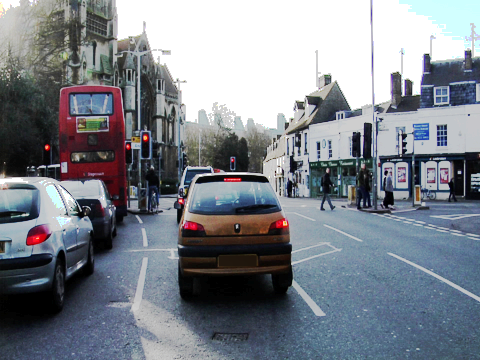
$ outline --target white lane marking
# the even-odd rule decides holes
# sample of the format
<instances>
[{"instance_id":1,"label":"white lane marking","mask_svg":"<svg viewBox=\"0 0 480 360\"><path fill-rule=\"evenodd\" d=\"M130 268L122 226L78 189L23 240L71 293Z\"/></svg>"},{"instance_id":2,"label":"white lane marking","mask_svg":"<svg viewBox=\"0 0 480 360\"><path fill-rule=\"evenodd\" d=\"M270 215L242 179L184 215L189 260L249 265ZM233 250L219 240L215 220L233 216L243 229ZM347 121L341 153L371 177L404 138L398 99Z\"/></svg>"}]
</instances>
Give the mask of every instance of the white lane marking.
<instances>
[{"instance_id":1,"label":"white lane marking","mask_svg":"<svg viewBox=\"0 0 480 360\"><path fill-rule=\"evenodd\" d=\"M429 229L436 230L436 228L427 226L423 227L426 229Z\"/></svg>"},{"instance_id":2,"label":"white lane marking","mask_svg":"<svg viewBox=\"0 0 480 360\"><path fill-rule=\"evenodd\" d=\"M322 246L326 244L330 244L329 243L323 242L322 243L304 248L303 248L296 250L292 251L292 253L294 253L310 249L315 247Z\"/></svg>"},{"instance_id":3,"label":"white lane marking","mask_svg":"<svg viewBox=\"0 0 480 360\"><path fill-rule=\"evenodd\" d=\"M427 223L423 221L415 221L416 223L425 224Z\"/></svg>"},{"instance_id":4,"label":"white lane marking","mask_svg":"<svg viewBox=\"0 0 480 360\"><path fill-rule=\"evenodd\" d=\"M311 298L298 284L294 279L292 285L298 293L312 310L316 316L326 316L326 315Z\"/></svg>"},{"instance_id":5,"label":"white lane marking","mask_svg":"<svg viewBox=\"0 0 480 360\"><path fill-rule=\"evenodd\" d=\"M412 224L412 222L406 221L402 221L407 224Z\"/></svg>"},{"instance_id":6,"label":"white lane marking","mask_svg":"<svg viewBox=\"0 0 480 360\"><path fill-rule=\"evenodd\" d=\"M455 233L451 233L451 235L458 236L462 237L466 235L463 234Z\"/></svg>"},{"instance_id":7,"label":"white lane marking","mask_svg":"<svg viewBox=\"0 0 480 360\"><path fill-rule=\"evenodd\" d=\"M143 224L143 222L139 216L137 215L135 215L135 216L140 224Z\"/></svg>"},{"instance_id":8,"label":"white lane marking","mask_svg":"<svg viewBox=\"0 0 480 360\"><path fill-rule=\"evenodd\" d=\"M147 266L148 264L148 258L144 257L142 261L142 265L141 267L140 274L134 299L133 305L132 306L131 311L134 312L139 310L142 299L145 282Z\"/></svg>"},{"instance_id":9,"label":"white lane marking","mask_svg":"<svg viewBox=\"0 0 480 360\"><path fill-rule=\"evenodd\" d=\"M439 232L448 233L448 231L439 229L434 229Z\"/></svg>"},{"instance_id":10,"label":"white lane marking","mask_svg":"<svg viewBox=\"0 0 480 360\"><path fill-rule=\"evenodd\" d=\"M316 220L303 215L295 212L292 213L295 214L299 216L314 222L316 222Z\"/></svg>"},{"instance_id":11,"label":"white lane marking","mask_svg":"<svg viewBox=\"0 0 480 360\"><path fill-rule=\"evenodd\" d=\"M476 237L480 237L480 235L468 233L465 235Z\"/></svg>"},{"instance_id":12,"label":"white lane marking","mask_svg":"<svg viewBox=\"0 0 480 360\"><path fill-rule=\"evenodd\" d=\"M412 225L422 227L424 226L422 224L412 223Z\"/></svg>"},{"instance_id":13,"label":"white lane marking","mask_svg":"<svg viewBox=\"0 0 480 360\"><path fill-rule=\"evenodd\" d=\"M462 233L462 231L456 230L451 229L450 231L453 232L458 233Z\"/></svg>"},{"instance_id":14,"label":"white lane marking","mask_svg":"<svg viewBox=\"0 0 480 360\"><path fill-rule=\"evenodd\" d=\"M423 267L412 262L392 253L388 253L388 255L392 256L408 264L417 268L438 279L465 294L479 302L480 302L480 297L466 290L461 287L442 277Z\"/></svg>"},{"instance_id":15,"label":"white lane marking","mask_svg":"<svg viewBox=\"0 0 480 360\"><path fill-rule=\"evenodd\" d=\"M434 216L436 215L431 215L430 217L443 219L452 220L457 220L465 218L472 217L480 216L480 214L458 214L456 215L440 215Z\"/></svg>"},{"instance_id":16,"label":"white lane marking","mask_svg":"<svg viewBox=\"0 0 480 360\"><path fill-rule=\"evenodd\" d=\"M145 228L140 229L142 230L143 244L144 247L148 247L148 241Z\"/></svg>"},{"instance_id":17,"label":"white lane marking","mask_svg":"<svg viewBox=\"0 0 480 360\"><path fill-rule=\"evenodd\" d=\"M480 241L480 238L470 237L469 236L470 239Z\"/></svg>"},{"instance_id":18,"label":"white lane marking","mask_svg":"<svg viewBox=\"0 0 480 360\"><path fill-rule=\"evenodd\" d=\"M340 230L339 230L328 225L324 224L324 226L340 233L357 241L362 242L364 241L362 240L357 238Z\"/></svg>"},{"instance_id":19,"label":"white lane marking","mask_svg":"<svg viewBox=\"0 0 480 360\"><path fill-rule=\"evenodd\" d=\"M298 261L292 262L292 265L296 265L296 264L304 262L322 256L329 254L330 254L341 251L343 249L336 249L335 247L335 250L328 252L312 256L308 258L303 259Z\"/></svg>"},{"instance_id":20,"label":"white lane marking","mask_svg":"<svg viewBox=\"0 0 480 360\"><path fill-rule=\"evenodd\" d=\"M173 260L177 260L180 258L177 256L175 256L175 251L179 252L178 251L178 249L170 249L170 256L168 258Z\"/></svg>"},{"instance_id":21,"label":"white lane marking","mask_svg":"<svg viewBox=\"0 0 480 360\"><path fill-rule=\"evenodd\" d=\"M127 250L124 252L145 252L162 251L169 252L173 251L177 251L177 249L142 249L140 250Z\"/></svg>"}]
</instances>

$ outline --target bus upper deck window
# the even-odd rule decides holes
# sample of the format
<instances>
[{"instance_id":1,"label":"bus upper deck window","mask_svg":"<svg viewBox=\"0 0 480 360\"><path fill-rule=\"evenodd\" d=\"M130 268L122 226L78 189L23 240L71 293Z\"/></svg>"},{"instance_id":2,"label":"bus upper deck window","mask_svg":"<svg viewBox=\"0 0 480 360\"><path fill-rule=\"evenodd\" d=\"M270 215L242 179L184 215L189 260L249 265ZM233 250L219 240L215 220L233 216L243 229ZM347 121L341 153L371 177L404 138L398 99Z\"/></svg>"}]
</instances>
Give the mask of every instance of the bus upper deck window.
<instances>
[{"instance_id":1,"label":"bus upper deck window","mask_svg":"<svg viewBox=\"0 0 480 360\"><path fill-rule=\"evenodd\" d=\"M113 95L106 93L79 93L77 94L70 94L70 115L113 115Z\"/></svg>"}]
</instances>

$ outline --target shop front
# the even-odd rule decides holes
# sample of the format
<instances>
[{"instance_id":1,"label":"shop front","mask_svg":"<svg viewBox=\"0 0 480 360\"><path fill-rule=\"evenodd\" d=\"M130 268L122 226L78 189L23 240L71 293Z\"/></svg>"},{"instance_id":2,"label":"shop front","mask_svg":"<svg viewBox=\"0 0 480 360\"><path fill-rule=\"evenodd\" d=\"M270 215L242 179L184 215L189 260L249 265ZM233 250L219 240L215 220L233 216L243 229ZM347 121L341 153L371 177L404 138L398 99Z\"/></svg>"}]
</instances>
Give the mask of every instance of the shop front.
<instances>
[{"instance_id":1,"label":"shop front","mask_svg":"<svg viewBox=\"0 0 480 360\"><path fill-rule=\"evenodd\" d=\"M466 153L466 199L476 200L480 200L480 153Z\"/></svg>"}]
</instances>

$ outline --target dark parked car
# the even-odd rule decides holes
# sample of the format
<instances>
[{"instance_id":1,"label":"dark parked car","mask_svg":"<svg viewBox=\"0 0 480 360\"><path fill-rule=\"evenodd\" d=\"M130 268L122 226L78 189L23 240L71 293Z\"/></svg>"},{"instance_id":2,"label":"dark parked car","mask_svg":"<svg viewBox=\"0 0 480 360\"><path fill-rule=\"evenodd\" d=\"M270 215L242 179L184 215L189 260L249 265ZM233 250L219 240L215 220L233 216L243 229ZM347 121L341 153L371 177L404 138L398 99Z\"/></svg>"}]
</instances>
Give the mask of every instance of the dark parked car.
<instances>
[{"instance_id":1,"label":"dark parked car","mask_svg":"<svg viewBox=\"0 0 480 360\"><path fill-rule=\"evenodd\" d=\"M106 249L111 249L113 245L113 239L116 235L117 231L116 220L116 208L106 186L102 180L94 179L86 180L70 180L62 181L61 185L65 187L77 200L81 206L89 206L91 210L90 218L92 222L94 233L94 238L102 240Z\"/></svg>"}]
</instances>

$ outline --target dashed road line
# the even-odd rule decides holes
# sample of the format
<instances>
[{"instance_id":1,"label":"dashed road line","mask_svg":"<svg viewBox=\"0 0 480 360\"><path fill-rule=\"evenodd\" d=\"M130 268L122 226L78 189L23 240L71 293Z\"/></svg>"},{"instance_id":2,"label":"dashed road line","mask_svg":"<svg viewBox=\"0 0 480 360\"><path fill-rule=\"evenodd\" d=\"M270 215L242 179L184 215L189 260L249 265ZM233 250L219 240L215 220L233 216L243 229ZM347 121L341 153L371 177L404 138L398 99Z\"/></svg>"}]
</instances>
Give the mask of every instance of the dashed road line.
<instances>
[{"instance_id":1,"label":"dashed road line","mask_svg":"<svg viewBox=\"0 0 480 360\"><path fill-rule=\"evenodd\" d=\"M296 212L293 212L293 214L297 214L295 215L302 217L311 221L316 222L316 220L312 218L305 216Z\"/></svg>"},{"instance_id":2,"label":"dashed road line","mask_svg":"<svg viewBox=\"0 0 480 360\"><path fill-rule=\"evenodd\" d=\"M327 316L311 298L298 284L294 279L292 285L294 288L312 310L316 316Z\"/></svg>"},{"instance_id":3,"label":"dashed road line","mask_svg":"<svg viewBox=\"0 0 480 360\"><path fill-rule=\"evenodd\" d=\"M145 228L140 229L142 230L143 245L144 247L148 247L148 241Z\"/></svg>"},{"instance_id":4,"label":"dashed road line","mask_svg":"<svg viewBox=\"0 0 480 360\"><path fill-rule=\"evenodd\" d=\"M132 312L136 312L140 309L140 305L142 300L144 287L145 283L146 273L148 263L148 259L149 258L145 257L143 259L138 282L133 304L131 310Z\"/></svg>"},{"instance_id":5,"label":"dashed road line","mask_svg":"<svg viewBox=\"0 0 480 360\"><path fill-rule=\"evenodd\" d=\"M399 256L392 253L387 254L398 259L410 265L415 267L420 270L434 277L452 287L460 291L475 300L479 302L480 302L480 297L472 293L461 287L446 279L421 266L414 263Z\"/></svg>"},{"instance_id":6,"label":"dashed road line","mask_svg":"<svg viewBox=\"0 0 480 360\"><path fill-rule=\"evenodd\" d=\"M362 242L364 241L362 240L357 238L340 230L339 230L328 225L324 224L324 226L340 233L357 241Z\"/></svg>"},{"instance_id":7,"label":"dashed road line","mask_svg":"<svg viewBox=\"0 0 480 360\"><path fill-rule=\"evenodd\" d=\"M139 216L140 215L135 215L135 216L140 224L143 224L143 222Z\"/></svg>"}]
</instances>

